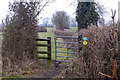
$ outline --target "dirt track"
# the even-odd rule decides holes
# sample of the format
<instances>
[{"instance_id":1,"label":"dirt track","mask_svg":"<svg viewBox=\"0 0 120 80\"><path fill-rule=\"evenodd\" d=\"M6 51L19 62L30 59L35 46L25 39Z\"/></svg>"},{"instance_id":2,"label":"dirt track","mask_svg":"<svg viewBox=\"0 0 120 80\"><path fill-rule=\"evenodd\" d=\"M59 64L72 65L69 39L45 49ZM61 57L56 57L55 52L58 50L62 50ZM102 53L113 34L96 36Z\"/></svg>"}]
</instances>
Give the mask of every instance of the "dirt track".
<instances>
[{"instance_id":1,"label":"dirt track","mask_svg":"<svg viewBox=\"0 0 120 80\"><path fill-rule=\"evenodd\" d=\"M65 69L66 67L67 69L67 65L65 64L60 63L53 61L52 64L52 66L49 66L45 71L41 73L37 73L37 75L36 76L32 76L32 77L37 78L53 78L59 74L61 73L61 71Z\"/></svg>"},{"instance_id":2,"label":"dirt track","mask_svg":"<svg viewBox=\"0 0 120 80\"><path fill-rule=\"evenodd\" d=\"M41 75L40 78L52 78L59 74L60 72L61 74L61 71L66 67L63 65L58 65L60 66L53 68L55 69L48 69L50 70L46 72Z\"/></svg>"}]
</instances>

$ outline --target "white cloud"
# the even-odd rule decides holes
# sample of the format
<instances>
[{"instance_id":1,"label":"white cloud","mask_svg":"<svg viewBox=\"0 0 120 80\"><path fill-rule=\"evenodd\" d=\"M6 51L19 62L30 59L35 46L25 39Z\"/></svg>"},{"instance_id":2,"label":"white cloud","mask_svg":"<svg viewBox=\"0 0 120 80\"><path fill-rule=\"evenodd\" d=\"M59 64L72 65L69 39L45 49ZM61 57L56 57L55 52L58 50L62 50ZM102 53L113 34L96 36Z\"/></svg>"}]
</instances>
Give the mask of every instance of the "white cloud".
<instances>
[{"instance_id":1,"label":"white cloud","mask_svg":"<svg viewBox=\"0 0 120 80\"><path fill-rule=\"evenodd\" d=\"M10 1L7 0L3 0L5 1L1 1L0 6L0 23L2 19L5 18L6 14L7 16L8 10L8 2Z\"/></svg>"},{"instance_id":2,"label":"white cloud","mask_svg":"<svg viewBox=\"0 0 120 80\"><path fill-rule=\"evenodd\" d=\"M105 17L106 21L111 20L112 12L111 14L111 9L116 10L116 14L115 19L118 20L118 3L120 0L97 0L100 4L104 5L104 6L106 9L107 13Z\"/></svg>"},{"instance_id":3,"label":"white cloud","mask_svg":"<svg viewBox=\"0 0 120 80\"><path fill-rule=\"evenodd\" d=\"M49 6L45 8L44 12L42 12L41 17L52 17L52 14L56 12L54 11L65 11L72 16L75 11L76 10L72 7L68 5L71 3L66 0L56 0L56 2L54 3L49 4Z\"/></svg>"},{"instance_id":4,"label":"white cloud","mask_svg":"<svg viewBox=\"0 0 120 80\"><path fill-rule=\"evenodd\" d=\"M77 1L75 0L56 0L56 2L48 4L50 5L46 7L45 7L44 11L40 14L39 19L41 17L45 18L48 17L52 17L52 14L56 12L54 11L59 11L63 10L67 12L71 17L75 17L75 14L73 14L75 11L75 7L77 6L73 7L75 6L70 6L71 2ZM96 0L101 3L100 4L104 5L104 6L106 9L108 13L106 14L105 18L106 20L110 20L111 18L111 9L116 10L118 10L118 1L120 1L120 0ZM0 7L0 23L2 19L5 18L5 17L8 13L8 5L9 3L7 2L12 1L14 0L3 0L2 2L1 0ZM118 17L118 12L116 15L116 20ZM73 2L72 4L74 4Z\"/></svg>"}]
</instances>

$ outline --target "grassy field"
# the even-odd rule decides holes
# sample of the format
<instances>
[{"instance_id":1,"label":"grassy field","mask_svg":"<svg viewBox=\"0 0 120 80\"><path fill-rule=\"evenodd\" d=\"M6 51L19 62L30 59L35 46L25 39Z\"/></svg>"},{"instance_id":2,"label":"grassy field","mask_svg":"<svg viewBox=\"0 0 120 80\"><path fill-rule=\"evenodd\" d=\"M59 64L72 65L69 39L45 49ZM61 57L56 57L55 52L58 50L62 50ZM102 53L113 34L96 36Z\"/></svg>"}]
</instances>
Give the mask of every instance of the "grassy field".
<instances>
[{"instance_id":1,"label":"grassy field","mask_svg":"<svg viewBox=\"0 0 120 80\"><path fill-rule=\"evenodd\" d=\"M47 28L47 32L39 32L38 34L39 38L44 38L51 37L52 49L52 59L55 59L55 38L54 40L55 37L54 32L55 28ZM74 32L77 31L77 27L70 27L70 29L66 29L66 31ZM47 48L43 47L39 47L38 50L41 51L47 51ZM66 50L68 49L60 48L56 50L61 51L67 52L68 51ZM67 53L66 54L64 53L60 53L57 55L63 56L67 56ZM41 41L43 42L38 42L42 44L46 44L48 43ZM58 59L67 59L65 58L61 58L61 57ZM46 55L42 55L44 54L40 55L41 56L48 56ZM60 40L61 39L57 40L60 41ZM64 45L59 45L62 46Z\"/></svg>"}]
</instances>

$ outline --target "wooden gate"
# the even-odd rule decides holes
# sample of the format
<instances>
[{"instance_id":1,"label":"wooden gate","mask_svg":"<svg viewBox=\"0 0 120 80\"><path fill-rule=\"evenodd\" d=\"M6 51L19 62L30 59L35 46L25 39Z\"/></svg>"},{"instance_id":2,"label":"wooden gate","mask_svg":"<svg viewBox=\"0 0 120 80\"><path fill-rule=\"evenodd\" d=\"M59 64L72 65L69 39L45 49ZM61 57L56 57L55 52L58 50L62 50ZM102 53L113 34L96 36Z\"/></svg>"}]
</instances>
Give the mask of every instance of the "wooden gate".
<instances>
[{"instance_id":1,"label":"wooden gate","mask_svg":"<svg viewBox=\"0 0 120 80\"><path fill-rule=\"evenodd\" d=\"M47 41L47 44L43 44L37 43L37 45L35 46L40 47L47 47L47 51L37 51L38 54L47 54L49 56L45 57L38 56L39 59L44 59L51 60L51 37L47 37L47 39L44 39L40 38L35 40L39 42L40 41Z\"/></svg>"}]
</instances>

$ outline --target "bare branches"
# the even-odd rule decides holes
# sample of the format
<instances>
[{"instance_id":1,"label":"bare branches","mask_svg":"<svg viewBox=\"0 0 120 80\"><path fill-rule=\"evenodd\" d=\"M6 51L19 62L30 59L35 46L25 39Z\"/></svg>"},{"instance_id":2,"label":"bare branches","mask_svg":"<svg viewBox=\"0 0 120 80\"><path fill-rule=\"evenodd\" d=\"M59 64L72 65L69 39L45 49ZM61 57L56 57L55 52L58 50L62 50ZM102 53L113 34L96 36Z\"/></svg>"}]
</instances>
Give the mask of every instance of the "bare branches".
<instances>
[{"instance_id":1,"label":"bare branches","mask_svg":"<svg viewBox=\"0 0 120 80\"><path fill-rule=\"evenodd\" d=\"M114 22L116 11L115 9L113 13L113 10L111 8L112 16L111 17L113 21L113 26L114 24Z\"/></svg>"},{"instance_id":2,"label":"bare branches","mask_svg":"<svg viewBox=\"0 0 120 80\"><path fill-rule=\"evenodd\" d=\"M57 0L34 0L40 4L39 6L38 4L38 12L36 16L35 17L41 13L46 6L50 3L52 3L56 1Z\"/></svg>"}]
</instances>

